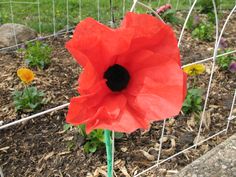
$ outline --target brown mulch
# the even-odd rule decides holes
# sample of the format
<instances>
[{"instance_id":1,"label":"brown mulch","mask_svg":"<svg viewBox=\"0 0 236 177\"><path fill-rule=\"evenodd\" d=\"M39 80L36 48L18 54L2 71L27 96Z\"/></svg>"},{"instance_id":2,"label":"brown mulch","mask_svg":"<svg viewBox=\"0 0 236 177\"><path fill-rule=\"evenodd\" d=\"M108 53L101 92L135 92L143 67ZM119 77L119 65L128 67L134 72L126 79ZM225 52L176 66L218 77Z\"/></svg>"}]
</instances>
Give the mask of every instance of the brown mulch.
<instances>
[{"instance_id":1,"label":"brown mulch","mask_svg":"<svg viewBox=\"0 0 236 177\"><path fill-rule=\"evenodd\" d=\"M93 154L88 154L84 153L82 145L85 141L78 133L76 129L64 132L63 127L67 109L63 109L34 119L19 125L4 130L0 130L0 166L3 170L5 176L17 177L22 176L82 176L102 176L106 170L106 158L105 149L101 149ZM65 35L61 37L49 39L45 41L53 48L52 61L51 65L45 70L33 70L36 74L36 79L33 83L37 88L44 91L49 103L42 108L37 112L60 105L69 101L72 96L78 95L76 90L77 84L77 79L81 69L72 58L63 46L68 39ZM115 171L118 176L127 176L136 174L155 164L157 159L162 126L161 122L153 123L149 131L143 132L139 130L116 141L115 162ZM200 138L202 140L226 128L227 121L236 85L235 75L227 71L222 71L216 66L211 89L206 116ZM16 113L12 101L12 92L23 87L16 75L16 71L19 67L24 65L22 58L16 52L10 52L6 54L0 54L0 67L2 67L0 81L0 119L4 124L27 116L30 113ZM161 160L165 159L184 149L193 145L196 139L200 121L193 116L178 115L175 119L168 119L166 125ZM175 157L142 176L169 176L203 154L235 132L236 124L235 120L230 123L228 134L222 134L198 146L198 149L192 149L180 155ZM209 43L203 42L193 39L189 33L186 33L183 40L183 44L181 48L183 63L188 63L212 56L214 46L214 42ZM195 84L203 90L203 95L205 96L210 74L210 61L206 65L207 69L206 73L199 76ZM235 26L236 20L232 20L227 29L224 36L227 40L229 47L235 49ZM193 79L189 78L188 83L192 85Z\"/></svg>"}]
</instances>

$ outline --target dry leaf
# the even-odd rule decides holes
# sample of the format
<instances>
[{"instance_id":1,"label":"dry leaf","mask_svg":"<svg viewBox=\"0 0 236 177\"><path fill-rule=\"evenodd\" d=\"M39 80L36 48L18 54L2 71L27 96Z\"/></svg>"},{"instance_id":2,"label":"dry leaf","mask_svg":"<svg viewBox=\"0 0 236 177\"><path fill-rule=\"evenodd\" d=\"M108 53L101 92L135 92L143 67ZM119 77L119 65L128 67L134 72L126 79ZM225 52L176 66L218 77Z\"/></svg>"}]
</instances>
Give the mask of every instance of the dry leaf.
<instances>
[{"instance_id":1,"label":"dry leaf","mask_svg":"<svg viewBox=\"0 0 236 177\"><path fill-rule=\"evenodd\" d=\"M70 141L73 140L74 136L70 136L63 139L66 141Z\"/></svg>"},{"instance_id":2,"label":"dry leaf","mask_svg":"<svg viewBox=\"0 0 236 177\"><path fill-rule=\"evenodd\" d=\"M167 136L163 136L163 137L159 139L159 142L163 141L161 142L163 143L167 142L169 138Z\"/></svg>"},{"instance_id":3,"label":"dry leaf","mask_svg":"<svg viewBox=\"0 0 236 177\"><path fill-rule=\"evenodd\" d=\"M236 108L232 110L234 111L231 113L236 114Z\"/></svg>"},{"instance_id":4,"label":"dry leaf","mask_svg":"<svg viewBox=\"0 0 236 177\"><path fill-rule=\"evenodd\" d=\"M155 156L154 156L143 150L140 150L140 153L141 151L143 155L150 161L154 161L155 160Z\"/></svg>"},{"instance_id":5,"label":"dry leaf","mask_svg":"<svg viewBox=\"0 0 236 177\"><path fill-rule=\"evenodd\" d=\"M196 124L194 115L192 114L190 119L187 120L187 125L190 130L192 130L193 126L194 128Z\"/></svg>"},{"instance_id":6,"label":"dry leaf","mask_svg":"<svg viewBox=\"0 0 236 177\"><path fill-rule=\"evenodd\" d=\"M176 142L174 138L171 138L171 145L172 147L176 147Z\"/></svg>"},{"instance_id":7,"label":"dry leaf","mask_svg":"<svg viewBox=\"0 0 236 177\"><path fill-rule=\"evenodd\" d=\"M44 160L47 160L54 155L54 152L53 151L51 152L44 157Z\"/></svg>"},{"instance_id":8,"label":"dry leaf","mask_svg":"<svg viewBox=\"0 0 236 177\"><path fill-rule=\"evenodd\" d=\"M65 155L71 153L70 151L65 151L57 154L60 155L58 156Z\"/></svg>"},{"instance_id":9,"label":"dry leaf","mask_svg":"<svg viewBox=\"0 0 236 177\"><path fill-rule=\"evenodd\" d=\"M168 124L169 126L173 126L175 122L175 120L176 119L172 118L168 120Z\"/></svg>"},{"instance_id":10,"label":"dry leaf","mask_svg":"<svg viewBox=\"0 0 236 177\"><path fill-rule=\"evenodd\" d=\"M209 149L209 145L207 144L205 144L201 146L201 150L202 148L205 154Z\"/></svg>"},{"instance_id":11,"label":"dry leaf","mask_svg":"<svg viewBox=\"0 0 236 177\"><path fill-rule=\"evenodd\" d=\"M205 114L205 116L203 120L203 123L207 130L208 129L209 130L211 123L211 115L209 111L206 111Z\"/></svg>"},{"instance_id":12,"label":"dry leaf","mask_svg":"<svg viewBox=\"0 0 236 177\"><path fill-rule=\"evenodd\" d=\"M171 173L169 174L177 174L178 172L178 170L168 170L167 173L167 174Z\"/></svg>"},{"instance_id":13,"label":"dry leaf","mask_svg":"<svg viewBox=\"0 0 236 177\"><path fill-rule=\"evenodd\" d=\"M220 106L214 105L209 105L209 108L217 109L221 107Z\"/></svg>"},{"instance_id":14,"label":"dry leaf","mask_svg":"<svg viewBox=\"0 0 236 177\"><path fill-rule=\"evenodd\" d=\"M130 175L129 175L127 170L125 166L125 161L123 161L119 159L119 161L118 159L115 163L115 166L117 166L121 172L126 176L124 177L130 177Z\"/></svg>"},{"instance_id":15,"label":"dry leaf","mask_svg":"<svg viewBox=\"0 0 236 177\"><path fill-rule=\"evenodd\" d=\"M115 161L114 164L116 166L120 164L121 162L122 164L122 160L120 159L119 159Z\"/></svg>"},{"instance_id":16,"label":"dry leaf","mask_svg":"<svg viewBox=\"0 0 236 177\"><path fill-rule=\"evenodd\" d=\"M207 74L211 74L211 65L207 64L205 64L205 66L206 70L205 70Z\"/></svg>"},{"instance_id":17,"label":"dry leaf","mask_svg":"<svg viewBox=\"0 0 236 177\"><path fill-rule=\"evenodd\" d=\"M151 128L151 127L150 125L147 129L141 130L141 135L143 135L149 132Z\"/></svg>"},{"instance_id":18,"label":"dry leaf","mask_svg":"<svg viewBox=\"0 0 236 177\"><path fill-rule=\"evenodd\" d=\"M7 147L0 148L0 151L7 152L7 149L11 148L9 146L5 146Z\"/></svg>"},{"instance_id":19,"label":"dry leaf","mask_svg":"<svg viewBox=\"0 0 236 177\"><path fill-rule=\"evenodd\" d=\"M124 177L131 177L128 173L126 167L124 166L120 167L119 166L120 171L126 176Z\"/></svg>"},{"instance_id":20,"label":"dry leaf","mask_svg":"<svg viewBox=\"0 0 236 177\"><path fill-rule=\"evenodd\" d=\"M107 172L100 167L98 167L95 171L93 175L90 177L97 177L101 176L101 174L105 176L106 177L107 176Z\"/></svg>"},{"instance_id":21,"label":"dry leaf","mask_svg":"<svg viewBox=\"0 0 236 177\"><path fill-rule=\"evenodd\" d=\"M197 136L196 136L193 142L195 144L200 142L204 140L205 138L203 136L199 136L198 140L197 141ZM200 145L203 143L199 144Z\"/></svg>"},{"instance_id":22,"label":"dry leaf","mask_svg":"<svg viewBox=\"0 0 236 177\"><path fill-rule=\"evenodd\" d=\"M167 149L162 149L163 154L168 155L168 156L173 154L175 151L176 143L174 138L172 138L170 139L171 143L171 147Z\"/></svg>"},{"instance_id":23,"label":"dry leaf","mask_svg":"<svg viewBox=\"0 0 236 177\"><path fill-rule=\"evenodd\" d=\"M127 147L122 147L121 150L122 152L126 152L128 150Z\"/></svg>"},{"instance_id":24,"label":"dry leaf","mask_svg":"<svg viewBox=\"0 0 236 177\"><path fill-rule=\"evenodd\" d=\"M136 166L132 169L131 174L133 174L134 177L138 172L138 166Z\"/></svg>"}]
</instances>

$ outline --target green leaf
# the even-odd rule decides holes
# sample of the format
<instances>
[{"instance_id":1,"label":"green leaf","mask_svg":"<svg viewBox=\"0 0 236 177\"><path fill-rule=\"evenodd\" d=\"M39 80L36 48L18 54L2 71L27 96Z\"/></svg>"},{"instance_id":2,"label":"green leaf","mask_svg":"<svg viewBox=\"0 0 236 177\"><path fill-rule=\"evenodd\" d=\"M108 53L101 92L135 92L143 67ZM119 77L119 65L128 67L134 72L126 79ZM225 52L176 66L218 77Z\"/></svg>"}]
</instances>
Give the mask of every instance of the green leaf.
<instances>
[{"instance_id":1,"label":"green leaf","mask_svg":"<svg viewBox=\"0 0 236 177\"><path fill-rule=\"evenodd\" d=\"M31 109L35 109L38 105L39 104L34 104L30 103L28 104Z\"/></svg>"},{"instance_id":2,"label":"green leaf","mask_svg":"<svg viewBox=\"0 0 236 177\"><path fill-rule=\"evenodd\" d=\"M63 130L66 131L67 131L73 127L71 124L64 124L63 126Z\"/></svg>"},{"instance_id":3,"label":"green leaf","mask_svg":"<svg viewBox=\"0 0 236 177\"><path fill-rule=\"evenodd\" d=\"M27 64L31 67L36 67L42 69L48 64L50 63L51 48L46 44L41 43L43 42L37 41L36 42L28 43L27 45L27 49L25 49L25 54L24 58Z\"/></svg>"},{"instance_id":4,"label":"green leaf","mask_svg":"<svg viewBox=\"0 0 236 177\"><path fill-rule=\"evenodd\" d=\"M188 90L186 98L182 106L182 111L186 114L194 113L198 113L200 112L202 108L201 103L202 105L202 91L200 89L194 88Z\"/></svg>"},{"instance_id":5,"label":"green leaf","mask_svg":"<svg viewBox=\"0 0 236 177\"><path fill-rule=\"evenodd\" d=\"M78 126L77 126L79 133L80 134L84 137L88 137L87 136L85 128L85 124L83 124Z\"/></svg>"},{"instance_id":6,"label":"green leaf","mask_svg":"<svg viewBox=\"0 0 236 177\"><path fill-rule=\"evenodd\" d=\"M97 145L94 143L90 142L86 142L84 146L84 151L87 153L92 153L96 152L97 148Z\"/></svg>"},{"instance_id":7,"label":"green leaf","mask_svg":"<svg viewBox=\"0 0 236 177\"><path fill-rule=\"evenodd\" d=\"M115 137L116 139L120 139L124 137L124 133L116 132L115 133Z\"/></svg>"},{"instance_id":8,"label":"green leaf","mask_svg":"<svg viewBox=\"0 0 236 177\"><path fill-rule=\"evenodd\" d=\"M27 87L22 91L15 91L13 94L13 102L15 106L17 111L21 110L29 112L27 111L31 110L31 111L35 110L40 107L43 103L43 96L42 92L40 92L35 88L37 87Z\"/></svg>"},{"instance_id":9,"label":"green leaf","mask_svg":"<svg viewBox=\"0 0 236 177\"><path fill-rule=\"evenodd\" d=\"M67 144L68 149L69 151L73 150L74 146L75 148L75 143L73 141L69 141Z\"/></svg>"}]
</instances>

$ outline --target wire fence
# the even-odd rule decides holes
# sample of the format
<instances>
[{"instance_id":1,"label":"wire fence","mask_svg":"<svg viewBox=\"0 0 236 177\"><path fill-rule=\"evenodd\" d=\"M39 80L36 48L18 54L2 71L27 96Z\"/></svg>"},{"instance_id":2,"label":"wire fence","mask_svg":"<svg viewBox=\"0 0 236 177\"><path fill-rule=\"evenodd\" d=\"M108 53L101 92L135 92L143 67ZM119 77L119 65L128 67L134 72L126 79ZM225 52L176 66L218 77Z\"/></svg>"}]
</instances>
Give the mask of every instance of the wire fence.
<instances>
[{"instance_id":1,"label":"wire fence","mask_svg":"<svg viewBox=\"0 0 236 177\"><path fill-rule=\"evenodd\" d=\"M0 23L17 23L24 24L35 29L38 33L38 38L45 38L62 34L70 32L70 30L74 28L78 21L88 16L91 16L96 19L104 23L111 23L123 16L128 9L132 6L132 0L127 0L117 1L101 0L86 0L86 2L81 0L64 0L60 1L50 0L30 0L26 1L18 0L6 0L1 2L0 3ZM167 3L172 4L174 10L184 10L188 11L192 5L196 1L190 0L155 0L155 6L158 7L162 5ZM11 48L19 46L20 44L17 39L15 32L15 26L13 26L12 31L16 45L4 48L0 48L0 51ZM219 9L228 9L233 4L222 5L223 3L219 3ZM150 0L146 0L146 7L148 7L154 2ZM107 6L108 2L110 2L110 7ZM138 4L145 4L138 1ZM198 7L195 5L195 9Z\"/></svg>"},{"instance_id":2,"label":"wire fence","mask_svg":"<svg viewBox=\"0 0 236 177\"><path fill-rule=\"evenodd\" d=\"M230 12L225 21L221 29L219 29L219 23L217 10L215 0L212 0L214 8L216 29L215 32L215 42L214 51L211 57L206 58L193 62L184 65L183 67L206 62L210 63L210 74L209 81L207 86L204 105L197 134L196 140L193 145L182 150L178 152L173 155L166 158L162 158L162 152L163 138L165 135L166 124L166 120L163 121L162 126L160 138L158 156L155 164L151 166L145 170L133 175L136 177L140 176L158 167L162 164L173 158L190 150L196 148L201 144L223 133L227 133L230 124L236 117L233 112L235 108L236 92L236 88L231 88L234 90L234 94L232 96L232 102L230 108L229 114L225 116L226 126L216 132L210 136L203 139L199 138L201 137L203 123L205 119L208 106L209 102L209 96L211 92L212 85L212 81L215 73L216 62L216 58L236 53L236 50L235 50L221 54L217 54L221 39L224 33L226 28L230 21L234 13L236 8L235 3L233 4L231 3L233 7ZM79 20L83 19L83 9L83 1L81 0L74 1L70 0L65 0L65 11L64 15L65 23L65 28L58 29L56 13L57 13L56 5L56 1L54 0L51 1L51 8L50 12L52 16L51 23L52 34L48 34L43 32L43 27L42 14L45 13L41 8L43 5L41 0L30 1L26 2L9 0L9 1L0 2L0 6L4 4L4 8L9 7L7 11L10 15L11 23L16 23L15 17L16 11L20 10L13 7L16 5L28 5L36 7L37 17L37 27L36 29L39 33L39 38L47 38L70 32L73 28L74 23L69 20L73 17L70 14L72 6L75 3L77 4L76 8L77 18L75 19ZM150 6L151 0L143 2L136 0L131 1L125 0L120 1L118 7L118 12L115 12L113 8L114 4L110 0L109 3L110 7L104 7L109 10L105 18L101 15L104 14L103 9L104 11L102 0L98 0L93 2L94 9L91 9L96 13L93 13L97 19L101 21L105 20L107 23L114 22L115 17L115 13L120 13L118 14L124 15L127 10L133 11L140 7L146 7L146 11L152 9ZM156 5L159 6L166 3L175 4L173 5L176 10L183 9L188 9L188 13L181 31L178 43L178 46L181 47L186 26L190 16L195 8L198 0L188 0L185 2L185 6L181 6L180 0L164 0L166 1L159 0ZM7 128L28 120L53 112L66 108L70 104L68 103L61 105L44 111L15 121L4 125L0 126L0 130ZM0 50L1 51L14 47L16 47L20 45L17 40L15 33L15 29L13 28L12 32L15 37L15 45L10 47L2 48ZM222 0L221 0L219 8L221 10L226 7L222 5ZM113 150L113 161L114 159L114 147ZM114 135L113 137L113 141L114 143ZM70 3L72 1L72 5Z\"/></svg>"}]
</instances>

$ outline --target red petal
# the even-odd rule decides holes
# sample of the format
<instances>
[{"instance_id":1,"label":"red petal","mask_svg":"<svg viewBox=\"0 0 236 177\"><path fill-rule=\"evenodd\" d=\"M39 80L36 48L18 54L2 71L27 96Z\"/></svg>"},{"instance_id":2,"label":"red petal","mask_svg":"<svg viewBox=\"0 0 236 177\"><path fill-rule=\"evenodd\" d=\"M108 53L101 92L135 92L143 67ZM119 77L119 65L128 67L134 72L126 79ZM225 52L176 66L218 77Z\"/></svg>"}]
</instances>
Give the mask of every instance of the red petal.
<instances>
[{"instance_id":1,"label":"red petal","mask_svg":"<svg viewBox=\"0 0 236 177\"><path fill-rule=\"evenodd\" d=\"M93 91L95 92L85 95L84 95L77 97L72 98L70 102L68 113L66 119L67 122L72 124L75 125L86 123L86 122L91 120L91 118L95 115L97 111L99 106L106 96L108 94L109 94L107 87L103 87L105 86L105 83L100 83L99 87L96 87L98 88Z\"/></svg>"},{"instance_id":2,"label":"red petal","mask_svg":"<svg viewBox=\"0 0 236 177\"><path fill-rule=\"evenodd\" d=\"M111 124L118 119L118 117L124 108L126 104L126 97L122 94L108 94L98 106L97 111L91 119L93 121L90 121L86 128L87 133L89 133L92 129L99 128L100 125L107 124ZM103 127L101 128L105 128L107 127Z\"/></svg>"},{"instance_id":3,"label":"red petal","mask_svg":"<svg viewBox=\"0 0 236 177\"><path fill-rule=\"evenodd\" d=\"M90 122L86 127L86 132L88 133L92 131L94 129L107 129L118 132L123 132L130 133L134 131L139 128L147 129L148 128L148 124L144 117L145 116L140 115L139 112L138 112L130 107L130 106L126 104L125 108L123 108L122 112L119 117L120 118L110 121L109 121L105 119L95 119L98 121ZM100 115L97 115L97 117L106 117L106 111L102 110L100 111Z\"/></svg>"},{"instance_id":4,"label":"red petal","mask_svg":"<svg viewBox=\"0 0 236 177\"><path fill-rule=\"evenodd\" d=\"M160 20L156 18L146 14L127 13L122 24L121 28L132 29L135 31L134 37L133 37L130 50L128 51L137 51L141 49L148 49L165 56L171 57L169 58L174 59L179 63L180 63L180 57L179 50L177 46L177 41L174 33L172 29L166 24Z\"/></svg>"},{"instance_id":5,"label":"red petal","mask_svg":"<svg viewBox=\"0 0 236 177\"><path fill-rule=\"evenodd\" d=\"M187 94L187 75L184 71L183 74L183 103L185 99L185 98Z\"/></svg>"},{"instance_id":6,"label":"red petal","mask_svg":"<svg viewBox=\"0 0 236 177\"><path fill-rule=\"evenodd\" d=\"M79 43L77 39L71 39L70 41L66 43L66 47L67 49L80 65L83 67L85 66L88 60L88 57L83 53L79 50L79 48L78 43Z\"/></svg>"},{"instance_id":7,"label":"red petal","mask_svg":"<svg viewBox=\"0 0 236 177\"><path fill-rule=\"evenodd\" d=\"M88 94L92 93L97 91L97 88L101 87L106 92L108 92L109 91L105 83L106 82L102 77L102 75L100 75L96 72L94 68L91 64L92 63L88 62L87 63L82 73L81 73L78 82L79 80L79 86L78 90L81 95Z\"/></svg>"},{"instance_id":8,"label":"red petal","mask_svg":"<svg viewBox=\"0 0 236 177\"><path fill-rule=\"evenodd\" d=\"M94 103L91 99L88 99L94 95L87 95L89 96L84 96L76 97L72 98L70 102L69 108L66 119L66 122L71 124L76 125L82 124L88 122L92 116L96 113L94 109L91 109L91 108Z\"/></svg>"},{"instance_id":9,"label":"red petal","mask_svg":"<svg viewBox=\"0 0 236 177\"><path fill-rule=\"evenodd\" d=\"M135 92L139 93L138 87L137 86L139 85L143 87L144 83L144 81L147 77L154 78L156 78L154 80L160 85L164 85L169 84L168 82L172 83L173 84L183 84L183 72L179 65L173 60L172 60L166 56L161 55L157 54L156 53L152 55L153 54L149 51L142 51L137 55L141 55L136 57L136 61L134 56L133 59L132 57L130 62L126 64L128 68L129 71L131 71L131 79L128 86L127 90L131 91L132 92L137 91Z\"/></svg>"},{"instance_id":10,"label":"red petal","mask_svg":"<svg viewBox=\"0 0 236 177\"><path fill-rule=\"evenodd\" d=\"M131 32L128 30L121 30L119 29L115 30L108 27L102 24L91 18L87 18L82 21L77 25L73 38L67 43L66 47L72 54L81 65L84 66L88 60L94 66L96 70L102 72L114 63L115 56L124 52L128 50L130 44L130 40L132 36Z\"/></svg>"},{"instance_id":11,"label":"red petal","mask_svg":"<svg viewBox=\"0 0 236 177\"><path fill-rule=\"evenodd\" d=\"M168 26L167 25L166 29L162 29L159 34L159 41L151 50L161 55L169 57L171 59L175 60L179 65L180 67L180 53L179 49L177 45L177 40L174 33L170 27Z\"/></svg>"},{"instance_id":12,"label":"red petal","mask_svg":"<svg viewBox=\"0 0 236 177\"><path fill-rule=\"evenodd\" d=\"M159 120L176 115L178 114L182 106L183 100L184 95L185 97L186 92L185 88L186 78L178 64L172 61L167 62L162 64L147 68L141 70L136 72L127 89L127 93L137 96L136 97L134 104L138 105L140 109L147 112L149 120Z\"/></svg>"},{"instance_id":13,"label":"red petal","mask_svg":"<svg viewBox=\"0 0 236 177\"><path fill-rule=\"evenodd\" d=\"M119 115L121 111L122 111L126 104L126 97L122 94L110 94L106 96L103 101L101 105L103 107L107 110L107 112L109 115L110 119L117 119L117 118Z\"/></svg>"},{"instance_id":14,"label":"red petal","mask_svg":"<svg viewBox=\"0 0 236 177\"><path fill-rule=\"evenodd\" d=\"M128 55L117 57L117 63L118 63L128 69L131 75L134 73L134 76L132 77L135 77L135 72L148 67L153 67L157 65L159 66L163 64L161 63L165 63L169 60L172 60L172 58L168 58L159 54L157 54L150 50L144 49L131 53L128 54Z\"/></svg>"},{"instance_id":15,"label":"red petal","mask_svg":"<svg viewBox=\"0 0 236 177\"><path fill-rule=\"evenodd\" d=\"M166 26L167 25L160 20L154 17L147 14L137 14L130 12L125 15L123 22L122 20L121 28L131 28L135 29L134 38L152 37L153 35L158 33L160 30Z\"/></svg>"}]
</instances>

